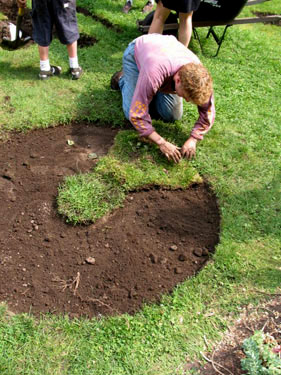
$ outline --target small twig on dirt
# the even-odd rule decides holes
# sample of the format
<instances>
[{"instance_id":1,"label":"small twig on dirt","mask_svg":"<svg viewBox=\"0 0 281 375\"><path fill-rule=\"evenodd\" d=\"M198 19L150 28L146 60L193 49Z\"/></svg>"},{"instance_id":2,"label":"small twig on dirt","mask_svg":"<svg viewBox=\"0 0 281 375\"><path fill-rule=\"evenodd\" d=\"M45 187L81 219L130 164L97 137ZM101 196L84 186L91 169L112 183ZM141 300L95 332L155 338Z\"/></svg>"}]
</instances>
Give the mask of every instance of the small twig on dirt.
<instances>
[{"instance_id":1,"label":"small twig on dirt","mask_svg":"<svg viewBox=\"0 0 281 375\"><path fill-rule=\"evenodd\" d=\"M92 298L87 298L86 301L91 302L97 303L101 305L106 307L112 311L119 313L119 311L113 308L109 305L98 299Z\"/></svg>"},{"instance_id":2,"label":"small twig on dirt","mask_svg":"<svg viewBox=\"0 0 281 375\"><path fill-rule=\"evenodd\" d=\"M261 291L257 289L253 289L254 292L259 292L257 293L263 294L269 296L273 296L271 297L276 296L281 296L281 293L269 293Z\"/></svg>"},{"instance_id":3,"label":"small twig on dirt","mask_svg":"<svg viewBox=\"0 0 281 375\"><path fill-rule=\"evenodd\" d=\"M211 363L215 371L222 375L225 375L216 368L215 367L214 365L216 365L220 367L226 371L231 375L234 375L231 371L220 364L216 362L213 361L213 359L210 359L207 357L201 352L200 351L201 356L208 362Z\"/></svg>"},{"instance_id":4,"label":"small twig on dirt","mask_svg":"<svg viewBox=\"0 0 281 375\"><path fill-rule=\"evenodd\" d=\"M222 375L226 375L224 374L219 370L217 369L215 365L214 359L215 349L212 354L211 362L213 369L217 372Z\"/></svg>"},{"instance_id":5,"label":"small twig on dirt","mask_svg":"<svg viewBox=\"0 0 281 375\"><path fill-rule=\"evenodd\" d=\"M67 287L71 287L71 283L69 283L65 280L61 279L57 276L55 276L52 280L52 281L57 282L60 284L60 288L62 289L63 293Z\"/></svg>"},{"instance_id":6,"label":"small twig on dirt","mask_svg":"<svg viewBox=\"0 0 281 375\"><path fill-rule=\"evenodd\" d=\"M77 290L79 286L80 280L80 272L77 272L77 276L76 277L73 281L73 284L75 284L75 286L73 294L76 295Z\"/></svg>"},{"instance_id":7,"label":"small twig on dirt","mask_svg":"<svg viewBox=\"0 0 281 375\"><path fill-rule=\"evenodd\" d=\"M206 338L204 334L203 336L204 342L207 349L208 349L208 345L209 346Z\"/></svg>"},{"instance_id":8,"label":"small twig on dirt","mask_svg":"<svg viewBox=\"0 0 281 375\"><path fill-rule=\"evenodd\" d=\"M87 298L87 301L94 302L95 304L95 302L112 310L113 310L111 306L105 303L98 299L91 298Z\"/></svg>"},{"instance_id":9,"label":"small twig on dirt","mask_svg":"<svg viewBox=\"0 0 281 375\"><path fill-rule=\"evenodd\" d=\"M217 332L218 330L218 328L215 323L211 320L210 322L213 327Z\"/></svg>"},{"instance_id":10,"label":"small twig on dirt","mask_svg":"<svg viewBox=\"0 0 281 375\"><path fill-rule=\"evenodd\" d=\"M261 330L263 332L269 321L269 319L268 319L263 326Z\"/></svg>"},{"instance_id":11,"label":"small twig on dirt","mask_svg":"<svg viewBox=\"0 0 281 375\"><path fill-rule=\"evenodd\" d=\"M269 333L272 337L274 334L278 334L281 338L281 330L277 330L279 329L275 330L274 330Z\"/></svg>"},{"instance_id":12,"label":"small twig on dirt","mask_svg":"<svg viewBox=\"0 0 281 375\"><path fill-rule=\"evenodd\" d=\"M75 286L74 289L73 294L76 295L77 290L79 286L80 280L80 272L77 272L77 276L73 279L67 280L68 281L58 278L60 277L56 276L51 280L60 284L60 287L63 293L67 288L72 289L74 285Z\"/></svg>"},{"instance_id":13,"label":"small twig on dirt","mask_svg":"<svg viewBox=\"0 0 281 375\"><path fill-rule=\"evenodd\" d=\"M265 307L261 307L263 306L259 307L258 308L258 309L267 311L268 312L272 315L274 315L274 312L271 310Z\"/></svg>"},{"instance_id":14,"label":"small twig on dirt","mask_svg":"<svg viewBox=\"0 0 281 375\"><path fill-rule=\"evenodd\" d=\"M252 333L254 333L254 329L250 328L245 322L244 320L243 323L244 327L250 331Z\"/></svg>"},{"instance_id":15,"label":"small twig on dirt","mask_svg":"<svg viewBox=\"0 0 281 375\"><path fill-rule=\"evenodd\" d=\"M31 288L26 288L25 291L24 291L20 294L25 295L26 295L26 294L30 289Z\"/></svg>"},{"instance_id":16,"label":"small twig on dirt","mask_svg":"<svg viewBox=\"0 0 281 375\"><path fill-rule=\"evenodd\" d=\"M276 334L280 335L281 338L281 332L280 325L279 321L277 322L276 323L273 317L271 320L271 322L275 329L270 333L271 336L276 333ZM279 319L279 314L278 317Z\"/></svg>"}]
</instances>

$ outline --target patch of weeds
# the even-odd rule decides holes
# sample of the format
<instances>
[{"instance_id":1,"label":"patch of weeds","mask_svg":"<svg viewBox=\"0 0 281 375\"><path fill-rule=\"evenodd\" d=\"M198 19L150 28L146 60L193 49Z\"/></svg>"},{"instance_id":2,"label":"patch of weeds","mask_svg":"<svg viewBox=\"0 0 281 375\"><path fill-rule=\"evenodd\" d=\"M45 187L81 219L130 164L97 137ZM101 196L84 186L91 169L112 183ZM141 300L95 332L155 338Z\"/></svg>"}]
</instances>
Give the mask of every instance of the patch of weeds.
<instances>
[{"instance_id":1,"label":"patch of weeds","mask_svg":"<svg viewBox=\"0 0 281 375\"><path fill-rule=\"evenodd\" d=\"M281 375L281 348L273 336L266 334L261 331L256 331L254 335L244 341L243 346L244 353L246 354L246 358L241 360L242 370L247 371L247 375Z\"/></svg>"}]
</instances>

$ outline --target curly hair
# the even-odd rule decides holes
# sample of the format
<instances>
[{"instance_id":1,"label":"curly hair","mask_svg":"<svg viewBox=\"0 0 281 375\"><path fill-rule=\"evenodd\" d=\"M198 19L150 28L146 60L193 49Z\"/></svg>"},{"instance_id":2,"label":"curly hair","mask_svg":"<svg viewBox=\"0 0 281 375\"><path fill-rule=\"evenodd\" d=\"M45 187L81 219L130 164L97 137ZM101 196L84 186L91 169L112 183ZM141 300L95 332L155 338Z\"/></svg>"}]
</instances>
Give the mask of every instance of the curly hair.
<instances>
[{"instance_id":1,"label":"curly hair","mask_svg":"<svg viewBox=\"0 0 281 375\"><path fill-rule=\"evenodd\" d=\"M192 63L188 63L179 69L179 75L182 89L183 89L192 102L200 106L201 106L207 103L212 93L213 89L213 84L212 79L207 69L201 64Z\"/></svg>"}]
</instances>

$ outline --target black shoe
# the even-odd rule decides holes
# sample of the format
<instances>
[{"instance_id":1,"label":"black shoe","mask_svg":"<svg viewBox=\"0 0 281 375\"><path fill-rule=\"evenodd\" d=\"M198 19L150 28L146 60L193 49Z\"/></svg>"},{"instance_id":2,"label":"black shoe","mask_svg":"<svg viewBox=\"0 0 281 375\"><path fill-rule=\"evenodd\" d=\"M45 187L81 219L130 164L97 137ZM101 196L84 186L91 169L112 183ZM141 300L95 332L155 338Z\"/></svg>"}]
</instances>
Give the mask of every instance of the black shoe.
<instances>
[{"instance_id":1,"label":"black shoe","mask_svg":"<svg viewBox=\"0 0 281 375\"><path fill-rule=\"evenodd\" d=\"M76 68L70 68L70 72L72 77L72 80L78 80L81 76L83 73L83 69L79 66Z\"/></svg>"},{"instance_id":2,"label":"black shoe","mask_svg":"<svg viewBox=\"0 0 281 375\"><path fill-rule=\"evenodd\" d=\"M49 71L44 71L40 70L39 75L39 79L44 80L46 80L50 78L50 77L57 76L61 74L62 68L59 66L52 66L51 64L51 67Z\"/></svg>"},{"instance_id":3,"label":"black shoe","mask_svg":"<svg viewBox=\"0 0 281 375\"><path fill-rule=\"evenodd\" d=\"M119 83L119 81L123 74L123 71L122 70L120 71L115 72L111 78L110 86L112 90L120 90Z\"/></svg>"},{"instance_id":4,"label":"black shoe","mask_svg":"<svg viewBox=\"0 0 281 375\"><path fill-rule=\"evenodd\" d=\"M126 14L132 9L132 5L130 1L127 1L122 10L122 12Z\"/></svg>"}]
</instances>

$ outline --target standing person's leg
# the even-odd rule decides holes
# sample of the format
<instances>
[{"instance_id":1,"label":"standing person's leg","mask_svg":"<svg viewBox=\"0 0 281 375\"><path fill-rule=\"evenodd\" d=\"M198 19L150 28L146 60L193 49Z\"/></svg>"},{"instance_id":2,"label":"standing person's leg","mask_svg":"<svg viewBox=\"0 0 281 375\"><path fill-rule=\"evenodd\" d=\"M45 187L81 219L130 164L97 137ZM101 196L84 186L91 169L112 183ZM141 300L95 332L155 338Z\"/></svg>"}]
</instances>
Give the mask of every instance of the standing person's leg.
<instances>
[{"instance_id":1,"label":"standing person's leg","mask_svg":"<svg viewBox=\"0 0 281 375\"><path fill-rule=\"evenodd\" d=\"M69 58L73 58L77 57L77 41L75 41L72 43L67 45L67 49L69 57Z\"/></svg>"},{"instance_id":2,"label":"standing person's leg","mask_svg":"<svg viewBox=\"0 0 281 375\"><path fill-rule=\"evenodd\" d=\"M159 0L157 4L156 10L155 10L152 22L149 29L148 33L158 33L162 35L165 22L169 15L171 11L170 9L164 7L161 1Z\"/></svg>"},{"instance_id":3,"label":"standing person's leg","mask_svg":"<svg viewBox=\"0 0 281 375\"><path fill-rule=\"evenodd\" d=\"M189 12L191 13L179 13L179 24L178 35L178 39L181 43L187 47L188 47L192 34L192 16L193 12Z\"/></svg>"},{"instance_id":4,"label":"standing person's leg","mask_svg":"<svg viewBox=\"0 0 281 375\"><path fill-rule=\"evenodd\" d=\"M40 62L45 62L49 61L49 46L42 46L38 45L38 47ZM48 69L42 69L45 70L49 70L50 68Z\"/></svg>"},{"instance_id":5,"label":"standing person's leg","mask_svg":"<svg viewBox=\"0 0 281 375\"><path fill-rule=\"evenodd\" d=\"M139 74L139 72L134 56L135 42L131 42L125 51L123 56L123 60L122 75L119 80L119 86L121 91L122 97L122 105L124 114L127 119L129 119L129 116L131 104Z\"/></svg>"},{"instance_id":6,"label":"standing person's leg","mask_svg":"<svg viewBox=\"0 0 281 375\"><path fill-rule=\"evenodd\" d=\"M69 58L69 62L70 70L72 75L72 79L79 79L82 73L82 69L79 65L78 59L77 48L77 40L72 43L67 45L67 49Z\"/></svg>"},{"instance_id":7,"label":"standing person's leg","mask_svg":"<svg viewBox=\"0 0 281 375\"><path fill-rule=\"evenodd\" d=\"M67 46L67 50L69 59L70 72L73 80L79 79L82 74L82 69L79 65L78 61L77 46L77 41L79 38L76 10L76 0L64 0L61 2L57 2L57 0L52 0L52 14L56 28L59 39L61 43Z\"/></svg>"},{"instance_id":8,"label":"standing person's leg","mask_svg":"<svg viewBox=\"0 0 281 375\"><path fill-rule=\"evenodd\" d=\"M56 75L60 75L62 68L59 66L50 65L49 58L49 48L48 46L46 47L38 45L39 54L40 60L40 69L39 78L43 80L44 80Z\"/></svg>"},{"instance_id":9,"label":"standing person's leg","mask_svg":"<svg viewBox=\"0 0 281 375\"><path fill-rule=\"evenodd\" d=\"M52 32L53 24L52 19L49 12L49 8L46 0L32 0L32 14L33 36L33 40L38 44L38 48L40 61L40 67L39 78L43 80L47 79L54 75L59 75L61 71L61 67L57 66L51 66L49 60L49 46L52 40Z\"/></svg>"}]
</instances>

